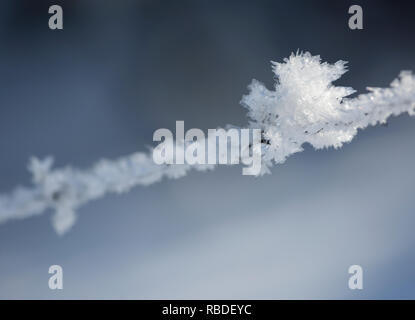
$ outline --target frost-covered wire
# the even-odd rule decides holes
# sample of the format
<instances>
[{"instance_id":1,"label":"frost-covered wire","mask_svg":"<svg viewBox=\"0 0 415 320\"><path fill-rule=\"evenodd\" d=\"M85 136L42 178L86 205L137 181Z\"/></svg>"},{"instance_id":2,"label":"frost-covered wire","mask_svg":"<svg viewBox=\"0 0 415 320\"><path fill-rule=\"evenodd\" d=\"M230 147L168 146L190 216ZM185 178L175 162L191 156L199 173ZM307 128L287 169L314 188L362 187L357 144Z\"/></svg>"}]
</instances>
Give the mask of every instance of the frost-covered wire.
<instances>
[{"instance_id":1,"label":"frost-covered wire","mask_svg":"<svg viewBox=\"0 0 415 320\"><path fill-rule=\"evenodd\" d=\"M368 88L369 92L352 99L347 98L354 90L348 87L333 86L332 82L338 79L347 71L345 61L339 61L334 64L322 63L320 58L307 52L293 54L282 63L273 62L273 71L276 77L275 89L270 90L254 79L249 87L250 93L242 98L241 104L248 109L249 128L261 129L262 134L261 145L262 168L260 174L269 173L272 165L284 162L290 155L302 151L306 142L318 149L329 147L339 148L345 143L351 141L359 129L385 122L392 115L398 115L406 112L411 115L415 115L415 77L411 72L403 71L391 84L390 88ZM49 157L43 160L32 158L28 167L33 177L33 187L17 187L12 193L0 196L0 223L17 218L24 218L43 213L48 209L55 210L52 222L57 233L62 234L69 230L76 220L76 210L85 203L102 197L108 193L123 193L138 185L144 186L160 181L163 177L176 178L184 176L189 169L206 170L214 167L199 165L156 165L153 161L151 153L135 153L115 160L100 160L88 170L81 170L70 167L52 169L53 159Z\"/></svg>"}]
</instances>

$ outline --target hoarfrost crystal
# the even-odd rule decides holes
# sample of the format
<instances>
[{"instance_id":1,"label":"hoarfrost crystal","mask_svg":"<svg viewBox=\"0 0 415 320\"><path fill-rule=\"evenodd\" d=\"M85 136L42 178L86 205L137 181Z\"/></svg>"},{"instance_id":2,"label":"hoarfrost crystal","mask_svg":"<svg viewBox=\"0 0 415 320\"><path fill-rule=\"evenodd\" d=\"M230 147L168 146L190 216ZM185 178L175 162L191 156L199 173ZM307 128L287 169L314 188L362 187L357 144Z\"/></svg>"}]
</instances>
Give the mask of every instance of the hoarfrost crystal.
<instances>
[{"instance_id":1,"label":"hoarfrost crystal","mask_svg":"<svg viewBox=\"0 0 415 320\"><path fill-rule=\"evenodd\" d=\"M356 91L349 87L334 86L333 82L341 77L347 70L345 61L339 61L334 64L322 63L319 56L298 52L293 54L282 63L272 63L276 79L275 89L270 90L254 79L249 87L250 93L242 98L241 104L248 109L249 128L261 129L261 149L262 159L261 174L269 173L272 165L282 163L291 155L303 151L303 144L308 143L317 149L329 147L340 148L345 142L350 142L360 129L385 122L392 115L398 115L406 112L410 115L415 115L415 77L411 72L403 71L392 83L390 88L368 88L369 92L352 99L347 97ZM57 169L52 168L52 157L41 160L33 158L28 165L33 177L33 186L29 188L18 187L12 193L0 196L0 223L16 218L23 218L43 213L49 208L55 211L52 222L55 229L60 235L69 230L76 220L75 212L81 205L110 193L123 193L138 185L145 186L161 180L164 176L168 178L178 178L183 176L191 169L201 170L212 169L214 166L188 165L155 165L149 153L136 153L116 160L101 160L88 170L80 170L69 167ZM252 148L251 152L259 152L258 148Z\"/></svg>"}]
</instances>

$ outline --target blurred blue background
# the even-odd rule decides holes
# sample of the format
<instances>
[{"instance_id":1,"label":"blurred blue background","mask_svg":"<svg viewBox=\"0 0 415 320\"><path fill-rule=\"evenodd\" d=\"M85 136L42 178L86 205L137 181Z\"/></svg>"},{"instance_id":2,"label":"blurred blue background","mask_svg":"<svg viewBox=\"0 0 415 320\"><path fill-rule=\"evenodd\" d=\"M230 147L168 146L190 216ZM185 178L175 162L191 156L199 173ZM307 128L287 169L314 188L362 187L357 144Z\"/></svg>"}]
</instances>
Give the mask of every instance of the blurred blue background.
<instances>
[{"instance_id":1,"label":"blurred blue background","mask_svg":"<svg viewBox=\"0 0 415 320\"><path fill-rule=\"evenodd\" d=\"M124 195L112 195L80 208L78 221L68 234L58 237L50 223L50 213L24 220L16 220L0 225L0 299L101 299L198 298L261 299L291 298L310 299L415 298L414 210L415 162L415 119L404 115L390 120L388 125L368 128L340 150L315 151L310 147L273 169L272 175L256 178L241 175L241 167L221 167L210 173L193 172L184 178L136 188ZM175 120L184 120L186 129L196 127L205 130L228 124L245 125L245 110L238 104L252 78L263 81L270 89L274 83L269 60L279 61L298 49L321 55L324 61L348 60L350 71L336 83L364 91L366 86L386 87L402 70L415 70L415 6L408 1L177 1L103 1L93 0L49 1L0 1L0 193L7 193L17 185L30 185L30 177L25 168L29 156L55 155L56 166L71 165L85 169L101 157L114 158L146 149L152 143L152 135L157 128L175 129ZM48 7L54 4L62 5L64 13L64 31L53 31L48 28ZM364 30L353 31L348 28L348 7L360 3L364 12ZM364 272L364 289L351 291L348 287L348 267L355 264L362 265ZM64 290L50 290L48 269L51 264L61 264L64 274Z\"/></svg>"}]
</instances>

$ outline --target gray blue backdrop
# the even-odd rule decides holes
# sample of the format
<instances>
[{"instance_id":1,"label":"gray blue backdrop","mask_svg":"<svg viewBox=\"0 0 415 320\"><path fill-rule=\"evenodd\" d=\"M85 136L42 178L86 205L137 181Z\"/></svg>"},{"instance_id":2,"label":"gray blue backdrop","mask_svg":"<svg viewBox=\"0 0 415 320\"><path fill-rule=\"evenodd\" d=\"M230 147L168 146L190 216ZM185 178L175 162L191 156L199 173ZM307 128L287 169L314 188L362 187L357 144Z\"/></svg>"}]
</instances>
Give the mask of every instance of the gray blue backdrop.
<instances>
[{"instance_id":1,"label":"gray blue backdrop","mask_svg":"<svg viewBox=\"0 0 415 320\"><path fill-rule=\"evenodd\" d=\"M221 167L210 173L192 173L183 179L166 181L119 196L112 195L81 208L77 223L68 234L60 238L50 225L50 214L0 225L0 298L65 298L168 298L301 298L415 298L415 222L414 197L415 175L415 119L404 115L390 121L388 127L373 127L359 133L352 143L339 150L314 151L310 147L273 169L272 175L256 178L241 175L241 167ZM149 1L14 1L0 1L0 193L7 193L17 185L31 183L25 168L29 156L55 155L57 167L69 164L83 168L103 157L114 158L146 149L152 142L153 132L160 127L174 129L176 120L184 120L186 128L196 127L205 130L228 124L242 125L246 123L245 110L238 104L252 78L264 81L270 88L274 82L269 60L279 61L298 49L321 55L325 61L348 60L350 71L337 82L363 92L366 86L388 86L401 70L415 70L415 8L407 1ZM54 292L48 288L48 267L53 264L62 265L64 273L64 290ZM48 27L48 6L61 4L64 11L64 31L51 31ZM364 11L364 31L351 31L347 26L350 4L360 4ZM364 270L364 290L348 290L348 266L360 264Z\"/></svg>"}]
</instances>

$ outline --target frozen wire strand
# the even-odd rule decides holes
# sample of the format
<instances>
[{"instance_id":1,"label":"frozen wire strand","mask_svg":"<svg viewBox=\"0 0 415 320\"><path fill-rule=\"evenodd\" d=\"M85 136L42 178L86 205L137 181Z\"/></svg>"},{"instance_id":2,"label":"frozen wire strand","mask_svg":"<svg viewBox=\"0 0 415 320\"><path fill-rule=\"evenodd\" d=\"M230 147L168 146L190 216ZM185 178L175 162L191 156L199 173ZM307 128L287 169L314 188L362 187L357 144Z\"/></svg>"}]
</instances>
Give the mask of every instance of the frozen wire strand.
<instances>
[{"instance_id":1,"label":"frozen wire strand","mask_svg":"<svg viewBox=\"0 0 415 320\"><path fill-rule=\"evenodd\" d=\"M393 81L390 88L369 88L370 92L351 99L344 98L355 91L351 88L336 87L331 84L346 71L345 62L341 61L334 64L321 63L319 56L313 56L308 53L298 53L292 55L282 63L274 63L273 69L278 81L274 91L267 90L259 81L254 81L250 86L250 93L242 98L242 103L248 110L251 128L259 128L263 131L262 146L262 174L267 173L272 165L284 162L288 156L301 151L303 143L309 143L317 149L328 147L341 147L343 143L351 141L359 129L385 122L388 117L406 112L414 116L415 102L415 77L409 72L401 72L399 78ZM76 220L75 212L79 207L108 193L123 193L138 185L146 186L161 180L164 176L168 178L178 178L184 176L191 167L198 170L213 169L208 165L156 165L148 153L136 153L116 160L101 160L88 170L83 171L69 167L52 170L53 159L49 157L41 161L35 158L30 160L29 169L33 176L33 188L18 187L11 194L0 195L0 224L12 219L21 219L40 214L49 209L56 211L51 221L57 233L62 234L69 230Z\"/></svg>"}]
</instances>

